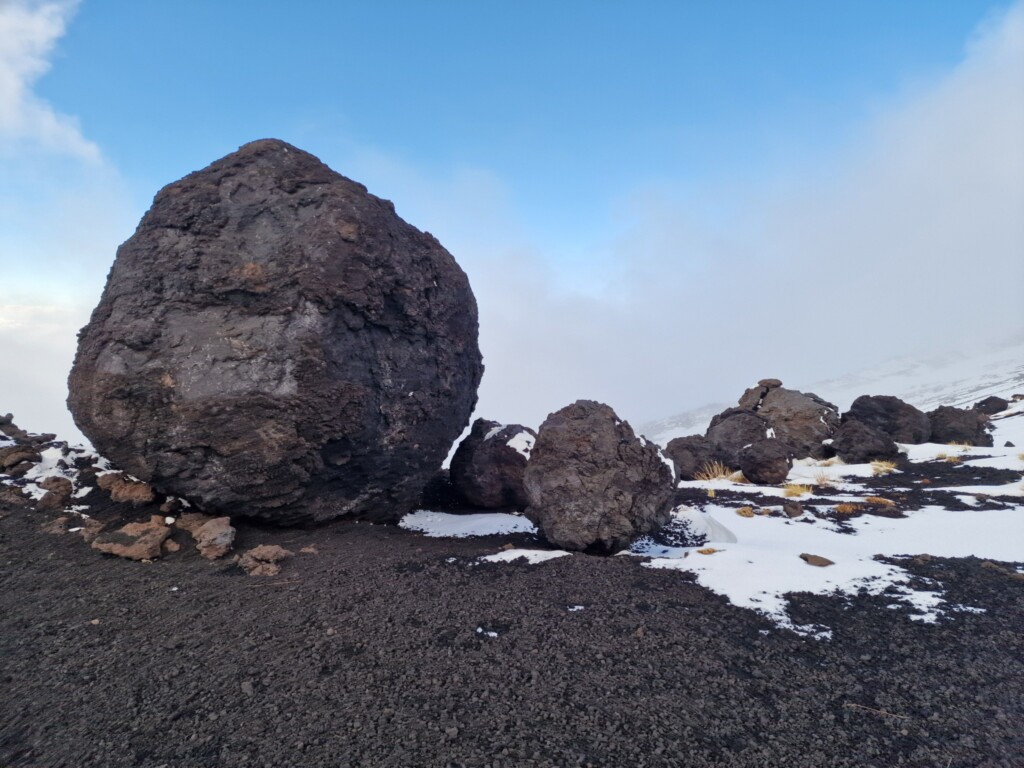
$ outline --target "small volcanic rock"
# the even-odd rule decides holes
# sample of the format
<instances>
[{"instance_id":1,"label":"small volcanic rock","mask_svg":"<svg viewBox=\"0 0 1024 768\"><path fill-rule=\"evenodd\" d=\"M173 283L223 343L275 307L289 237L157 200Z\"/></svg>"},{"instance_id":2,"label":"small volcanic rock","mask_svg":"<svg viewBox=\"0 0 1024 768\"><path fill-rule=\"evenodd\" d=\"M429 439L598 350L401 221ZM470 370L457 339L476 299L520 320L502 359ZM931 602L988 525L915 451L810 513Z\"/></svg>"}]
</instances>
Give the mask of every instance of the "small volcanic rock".
<instances>
[{"instance_id":1,"label":"small volcanic rock","mask_svg":"<svg viewBox=\"0 0 1024 768\"><path fill-rule=\"evenodd\" d=\"M818 567L826 567L834 564L834 562L824 557L812 554L802 553L799 556L803 561L810 565Z\"/></svg>"},{"instance_id":2,"label":"small volcanic rock","mask_svg":"<svg viewBox=\"0 0 1024 768\"><path fill-rule=\"evenodd\" d=\"M279 562L288 557L292 556L292 552L277 545L260 545L245 552L238 557L238 565L250 576L275 576L279 574L281 569Z\"/></svg>"},{"instance_id":3,"label":"small volcanic rock","mask_svg":"<svg viewBox=\"0 0 1024 768\"><path fill-rule=\"evenodd\" d=\"M788 517L793 518L799 517L804 514L805 511L803 505L795 501L788 501L783 504L783 511Z\"/></svg>"},{"instance_id":4,"label":"small volcanic rock","mask_svg":"<svg viewBox=\"0 0 1024 768\"><path fill-rule=\"evenodd\" d=\"M116 503L129 503L137 506L153 502L156 498L152 487L147 483L129 478L122 473L113 472L97 476L97 485L109 493L112 500Z\"/></svg>"},{"instance_id":5,"label":"small volcanic rock","mask_svg":"<svg viewBox=\"0 0 1024 768\"><path fill-rule=\"evenodd\" d=\"M153 516L149 522L141 523L130 523L116 530L98 534L90 545L98 551L134 560L145 560L154 559L160 556L163 542L172 532L160 516Z\"/></svg>"},{"instance_id":6,"label":"small volcanic rock","mask_svg":"<svg viewBox=\"0 0 1024 768\"><path fill-rule=\"evenodd\" d=\"M236 535L236 530L230 523L230 517L218 517L210 520L198 528L193 534L197 543L197 547L202 557L212 560L223 556L231 549Z\"/></svg>"}]
</instances>

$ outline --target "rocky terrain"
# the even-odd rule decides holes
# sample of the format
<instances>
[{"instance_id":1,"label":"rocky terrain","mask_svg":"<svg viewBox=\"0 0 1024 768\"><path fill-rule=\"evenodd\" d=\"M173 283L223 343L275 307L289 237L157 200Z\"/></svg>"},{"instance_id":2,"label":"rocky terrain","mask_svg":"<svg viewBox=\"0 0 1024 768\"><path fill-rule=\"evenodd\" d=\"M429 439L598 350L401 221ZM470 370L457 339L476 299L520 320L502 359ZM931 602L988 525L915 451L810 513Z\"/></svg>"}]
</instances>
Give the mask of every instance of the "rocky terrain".
<instances>
[{"instance_id":1,"label":"rocky terrain","mask_svg":"<svg viewBox=\"0 0 1024 768\"><path fill-rule=\"evenodd\" d=\"M1018 766L1024 746L1024 397L1011 378L973 403L934 403L926 410L887 394L860 394L844 409L818 395L763 378L692 433L651 442L603 403L580 399L551 414L537 429L478 418L444 469L441 462L472 415L482 370L475 303L466 276L439 242L400 219L389 204L290 144L258 141L165 188L117 256L100 303L83 332L70 382L70 410L95 447L70 445L51 434L33 434L0 416L0 766L738 766Z\"/></svg>"}]
</instances>

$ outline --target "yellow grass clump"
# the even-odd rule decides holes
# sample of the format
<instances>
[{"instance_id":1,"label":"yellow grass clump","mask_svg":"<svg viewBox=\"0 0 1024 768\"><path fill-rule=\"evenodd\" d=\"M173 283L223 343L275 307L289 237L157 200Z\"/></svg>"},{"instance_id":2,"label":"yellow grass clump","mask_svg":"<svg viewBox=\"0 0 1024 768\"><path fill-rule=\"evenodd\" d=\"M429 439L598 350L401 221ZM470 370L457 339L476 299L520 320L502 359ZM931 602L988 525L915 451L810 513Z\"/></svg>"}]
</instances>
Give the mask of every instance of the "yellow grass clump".
<instances>
[{"instance_id":1,"label":"yellow grass clump","mask_svg":"<svg viewBox=\"0 0 1024 768\"><path fill-rule=\"evenodd\" d=\"M1024 461L1024 452L1020 452L1022 453L1019 453L1017 458L1021 461Z\"/></svg>"},{"instance_id":2,"label":"yellow grass clump","mask_svg":"<svg viewBox=\"0 0 1024 768\"><path fill-rule=\"evenodd\" d=\"M860 505L853 503L841 503L836 505L835 509L837 513L844 515L854 514L860 510Z\"/></svg>"},{"instance_id":3,"label":"yellow grass clump","mask_svg":"<svg viewBox=\"0 0 1024 768\"><path fill-rule=\"evenodd\" d=\"M832 487L836 484L836 480L826 472L822 471L818 471L814 476L813 480L816 486Z\"/></svg>"},{"instance_id":4,"label":"yellow grass clump","mask_svg":"<svg viewBox=\"0 0 1024 768\"><path fill-rule=\"evenodd\" d=\"M811 493L811 489L809 486L797 484L786 484L783 489L785 497L797 497Z\"/></svg>"},{"instance_id":5,"label":"yellow grass clump","mask_svg":"<svg viewBox=\"0 0 1024 768\"><path fill-rule=\"evenodd\" d=\"M962 462L962 456L953 455L951 456L946 456L944 460L948 463L954 464L958 464Z\"/></svg>"},{"instance_id":6,"label":"yellow grass clump","mask_svg":"<svg viewBox=\"0 0 1024 768\"><path fill-rule=\"evenodd\" d=\"M886 498L877 496L869 496L865 498L866 503L884 506L894 506L895 502Z\"/></svg>"},{"instance_id":7,"label":"yellow grass clump","mask_svg":"<svg viewBox=\"0 0 1024 768\"><path fill-rule=\"evenodd\" d=\"M733 474L732 470L719 461L713 461L704 464L694 476L696 480L704 482L723 479L727 479Z\"/></svg>"},{"instance_id":8,"label":"yellow grass clump","mask_svg":"<svg viewBox=\"0 0 1024 768\"><path fill-rule=\"evenodd\" d=\"M715 489L711 488L707 489L707 494L708 498L715 498L716 494Z\"/></svg>"},{"instance_id":9,"label":"yellow grass clump","mask_svg":"<svg viewBox=\"0 0 1024 768\"><path fill-rule=\"evenodd\" d=\"M742 484L749 484L750 481L745 477L742 471L736 471L729 475L728 479L733 483Z\"/></svg>"},{"instance_id":10,"label":"yellow grass clump","mask_svg":"<svg viewBox=\"0 0 1024 768\"><path fill-rule=\"evenodd\" d=\"M739 516L747 518L751 518L754 516L754 512L753 508L748 506L737 508L736 512Z\"/></svg>"},{"instance_id":11,"label":"yellow grass clump","mask_svg":"<svg viewBox=\"0 0 1024 768\"><path fill-rule=\"evenodd\" d=\"M704 555L710 555L719 551L721 551L711 547L707 547L709 548L704 548L697 550L698 553Z\"/></svg>"},{"instance_id":12,"label":"yellow grass clump","mask_svg":"<svg viewBox=\"0 0 1024 768\"><path fill-rule=\"evenodd\" d=\"M896 471L896 465L894 461L881 460L871 461L872 474L877 476L890 474Z\"/></svg>"}]
</instances>

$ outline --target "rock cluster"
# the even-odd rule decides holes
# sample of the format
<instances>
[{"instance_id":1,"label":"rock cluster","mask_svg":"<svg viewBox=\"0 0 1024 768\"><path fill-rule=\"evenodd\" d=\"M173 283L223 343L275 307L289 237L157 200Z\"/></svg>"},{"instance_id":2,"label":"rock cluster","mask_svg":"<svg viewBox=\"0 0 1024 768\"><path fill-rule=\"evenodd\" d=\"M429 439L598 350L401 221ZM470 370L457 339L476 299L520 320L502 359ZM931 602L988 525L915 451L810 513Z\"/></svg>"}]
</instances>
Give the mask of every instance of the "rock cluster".
<instances>
[{"instance_id":1,"label":"rock cluster","mask_svg":"<svg viewBox=\"0 0 1024 768\"><path fill-rule=\"evenodd\" d=\"M133 236L120 247L100 302L82 333L69 384L69 406L81 430L114 465L166 494L184 497L205 511L291 523L347 515L382 520L397 519L413 505L471 415L482 370L475 301L464 272L436 239L400 220L391 204L328 168L313 156L278 140L257 141L161 190Z\"/></svg>"},{"instance_id":2,"label":"rock cluster","mask_svg":"<svg viewBox=\"0 0 1024 768\"><path fill-rule=\"evenodd\" d=\"M669 520L675 472L656 446L637 436L628 423L621 421L609 406L592 401L580 400L548 416L540 428L524 477L524 484L529 502L526 513L550 542L561 548L604 553L616 552L627 546L636 536L656 529Z\"/></svg>"},{"instance_id":3,"label":"rock cluster","mask_svg":"<svg viewBox=\"0 0 1024 768\"><path fill-rule=\"evenodd\" d=\"M826 442L833 439L841 421L836 407L813 394L786 389L778 379L764 379L742 395L737 406L728 409L713 417L705 434L675 438L667 444L666 451L675 463L681 478L691 480L715 464L731 471L743 470L744 465L758 477L776 477L778 483L785 479L782 469L784 465L788 468L794 458L826 458L832 453ZM740 457L747 451L745 461Z\"/></svg>"}]
</instances>

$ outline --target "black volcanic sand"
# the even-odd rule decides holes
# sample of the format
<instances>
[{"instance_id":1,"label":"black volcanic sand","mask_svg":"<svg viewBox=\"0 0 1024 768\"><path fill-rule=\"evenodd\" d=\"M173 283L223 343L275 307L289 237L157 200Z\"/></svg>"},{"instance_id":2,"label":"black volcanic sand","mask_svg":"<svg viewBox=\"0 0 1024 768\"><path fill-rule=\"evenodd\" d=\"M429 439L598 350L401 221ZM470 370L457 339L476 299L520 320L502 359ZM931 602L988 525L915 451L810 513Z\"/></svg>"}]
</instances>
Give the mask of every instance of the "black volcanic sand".
<instances>
[{"instance_id":1,"label":"black volcanic sand","mask_svg":"<svg viewBox=\"0 0 1024 768\"><path fill-rule=\"evenodd\" d=\"M984 608L984 613L957 613L933 626L916 622L884 596L847 601L803 595L794 598L793 619L832 627L831 643L785 632L689 581L685 573L645 569L636 558L571 556L541 564L472 564L478 555L494 551L510 538L435 540L392 527L342 522L314 530L273 530L241 526L238 546L277 542L296 552L278 578L249 578L229 562L202 561L191 547L150 565L98 555L73 534L42 534L43 514L8 506L0 523L0 766L166 766L396 766L858 766L1022 766L1024 759L1024 582L976 559L926 559L908 566L916 575L942 580L951 602Z\"/></svg>"}]
</instances>

